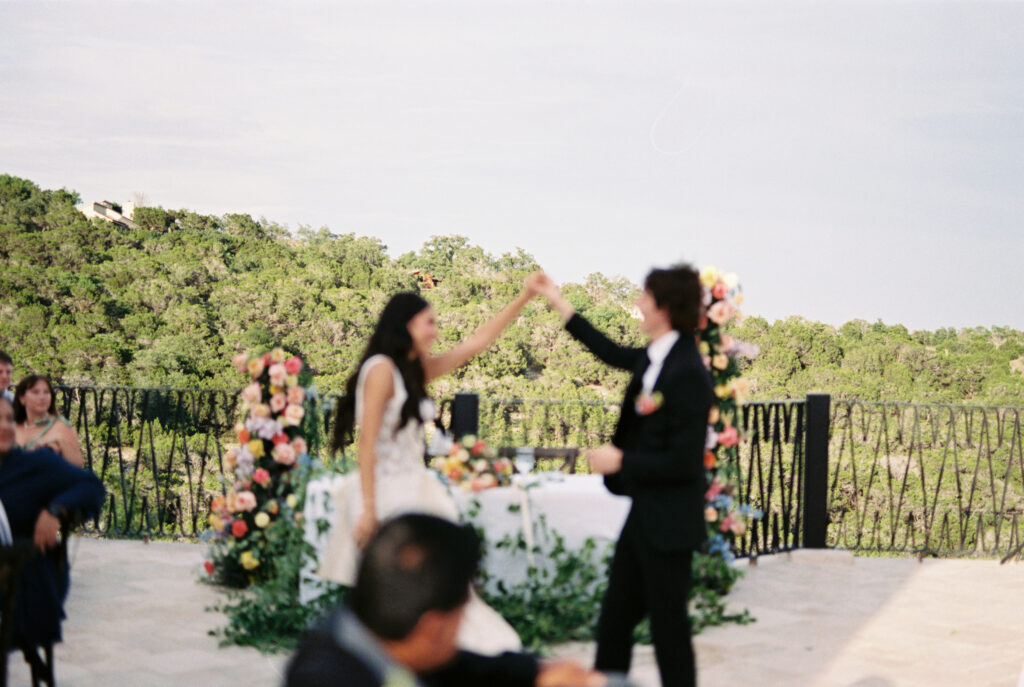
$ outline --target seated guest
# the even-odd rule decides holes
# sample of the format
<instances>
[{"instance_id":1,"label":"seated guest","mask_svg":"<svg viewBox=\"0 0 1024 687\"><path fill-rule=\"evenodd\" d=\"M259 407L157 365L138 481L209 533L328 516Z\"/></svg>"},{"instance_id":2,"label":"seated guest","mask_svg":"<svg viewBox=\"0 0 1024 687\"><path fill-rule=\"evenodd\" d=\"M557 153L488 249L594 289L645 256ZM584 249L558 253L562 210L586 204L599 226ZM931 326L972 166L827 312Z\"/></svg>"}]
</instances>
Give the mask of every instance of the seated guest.
<instances>
[{"instance_id":1,"label":"seated guest","mask_svg":"<svg viewBox=\"0 0 1024 687\"><path fill-rule=\"evenodd\" d=\"M379 687L383 685L493 687L548 687L603 684L603 677L569 661L542 666L530 655L509 653L491 657L456 650L456 637L479 561L481 547L473 531L429 515L407 514L385 523L367 545L347 605L337 609L304 636L286 671L286 687Z\"/></svg>"},{"instance_id":2,"label":"seated guest","mask_svg":"<svg viewBox=\"0 0 1024 687\"><path fill-rule=\"evenodd\" d=\"M13 377L13 360L6 352L0 351L0 394L7 398L9 401L13 401L13 395L10 388Z\"/></svg>"},{"instance_id":3,"label":"seated guest","mask_svg":"<svg viewBox=\"0 0 1024 687\"><path fill-rule=\"evenodd\" d=\"M30 375L19 381L14 394L14 414L17 425L17 443L25 449L30 450L44 446L51 448L77 467L85 467L77 434L68 421L56 412L55 397L51 383L47 377L40 375Z\"/></svg>"},{"instance_id":4,"label":"seated guest","mask_svg":"<svg viewBox=\"0 0 1024 687\"><path fill-rule=\"evenodd\" d=\"M23 570L18 586L13 625L13 645L22 649L32 668L34 680L44 670L37 652L37 647L48 647L61 640L60 623L64 616L63 600L67 587L67 568L57 550L62 518L96 517L102 504L105 489L95 475L88 471L74 466L47 447L29 453L15 445L15 427L12 403L0 396L0 545L10 545L14 540L31 538L41 553L32 559Z\"/></svg>"}]
</instances>

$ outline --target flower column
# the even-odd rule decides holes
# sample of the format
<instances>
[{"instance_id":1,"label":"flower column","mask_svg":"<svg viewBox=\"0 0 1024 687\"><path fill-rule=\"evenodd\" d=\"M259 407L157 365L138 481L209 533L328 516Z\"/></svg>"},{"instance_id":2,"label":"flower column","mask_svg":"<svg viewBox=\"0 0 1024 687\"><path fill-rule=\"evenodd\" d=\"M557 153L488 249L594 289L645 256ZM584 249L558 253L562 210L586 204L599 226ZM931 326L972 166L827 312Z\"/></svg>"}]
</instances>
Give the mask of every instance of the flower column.
<instances>
[{"instance_id":1,"label":"flower column","mask_svg":"<svg viewBox=\"0 0 1024 687\"><path fill-rule=\"evenodd\" d=\"M234 586L247 586L271 575L273 540L272 533L281 517L294 518L298 502L294 493L293 474L296 465L309 463L308 449L302 430L306 392L299 383L304 368L300 358L275 347L272 351L253 357L239 355L233 361L239 373L249 376L251 382L241 391L242 411L245 419L234 427L239 445L228 449L224 457L224 468L229 480L226 496L213 498L211 522L215 538L212 559L206 569L220 582Z\"/></svg>"},{"instance_id":2,"label":"flower column","mask_svg":"<svg viewBox=\"0 0 1024 687\"><path fill-rule=\"evenodd\" d=\"M738 502L737 485L739 476L738 451L741 436L734 422L738 417L738 410L749 390L749 384L740 374L738 361L740 357L752 358L758 351L756 347L735 340L723 331L725 325L740 315L738 308L744 299L736 274L721 274L713 267L704 267L700 276L704 292L705 315L699 324L699 348L705 364L711 372L714 385L715 401L709 415L704 461L709 486L706 496L705 517L709 527L710 553L720 555L729 563L733 558L731 541L734 536L744 536L750 520L760 518L762 513Z\"/></svg>"}]
</instances>

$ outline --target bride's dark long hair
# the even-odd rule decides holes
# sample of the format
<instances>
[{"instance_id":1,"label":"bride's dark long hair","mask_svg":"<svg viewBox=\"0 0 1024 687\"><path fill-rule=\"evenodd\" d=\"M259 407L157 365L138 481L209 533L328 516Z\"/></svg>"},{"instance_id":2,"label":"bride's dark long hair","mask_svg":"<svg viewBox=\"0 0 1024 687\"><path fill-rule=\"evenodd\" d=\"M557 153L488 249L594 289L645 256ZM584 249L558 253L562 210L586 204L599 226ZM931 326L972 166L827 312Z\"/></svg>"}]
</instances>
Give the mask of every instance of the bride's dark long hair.
<instances>
[{"instance_id":1,"label":"bride's dark long hair","mask_svg":"<svg viewBox=\"0 0 1024 687\"><path fill-rule=\"evenodd\" d=\"M352 443L355 425L355 396L360 371L365 361L374 355L383 354L391 358L399 371L409 396L401 409L400 426L404 426L409 420L420 421L420 401L426 397L425 384L425 373L419 357L409 358L413 343L408 330L409 321L429 306L428 302L415 293L399 293L391 298L381 313L374 331L355 370L346 383L345 395L338 403L333 431L332 450L337 451Z\"/></svg>"}]
</instances>

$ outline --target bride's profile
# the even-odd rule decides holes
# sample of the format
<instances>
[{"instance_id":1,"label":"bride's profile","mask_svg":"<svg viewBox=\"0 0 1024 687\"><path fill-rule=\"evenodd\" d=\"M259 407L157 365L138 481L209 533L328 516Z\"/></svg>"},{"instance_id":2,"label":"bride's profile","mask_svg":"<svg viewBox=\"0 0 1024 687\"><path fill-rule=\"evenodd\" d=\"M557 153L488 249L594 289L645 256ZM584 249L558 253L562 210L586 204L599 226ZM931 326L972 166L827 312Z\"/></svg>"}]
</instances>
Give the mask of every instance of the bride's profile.
<instances>
[{"instance_id":1,"label":"bride's profile","mask_svg":"<svg viewBox=\"0 0 1024 687\"><path fill-rule=\"evenodd\" d=\"M424 423L434 420L434 405L426 390L427 383L453 371L488 349L536 293L536 277L530 276L517 297L477 331L446 352L434 355L431 350L438 336L435 311L427 301L415 293L401 293L392 297L383 309L358 366L347 382L346 394L338 405L333 432L332 448L336 451L352 443L356 426L359 430L357 452L358 470L346 475L332 493L338 512L319 571L322 577L347 585L353 584L360 551L383 520L408 512L426 513L456 521L459 513L446 488L424 465ZM491 654L520 649L519 637L503 619L474 596L466 611L459 635L459 647L479 653Z\"/></svg>"}]
</instances>

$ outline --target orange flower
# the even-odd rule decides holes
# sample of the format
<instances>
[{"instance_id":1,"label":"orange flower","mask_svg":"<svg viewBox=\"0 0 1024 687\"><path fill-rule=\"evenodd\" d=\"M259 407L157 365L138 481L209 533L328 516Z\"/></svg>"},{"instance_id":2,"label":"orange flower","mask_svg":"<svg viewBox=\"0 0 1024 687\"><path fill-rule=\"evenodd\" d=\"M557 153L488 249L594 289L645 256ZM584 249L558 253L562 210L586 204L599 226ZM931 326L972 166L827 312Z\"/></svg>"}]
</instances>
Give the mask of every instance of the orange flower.
<instances>
[{"instance_id":1,"label":"orange flower","mask_svg":"<svg viewBox=\"0 0 1024 687\"><path fill-rule=\"evenodd\" d=\"M704 455L704 466L706 470L710 470L714 469L717 463L717 459L714 453L710 451L706 451Z\"/></svg>"}]
</instances>

